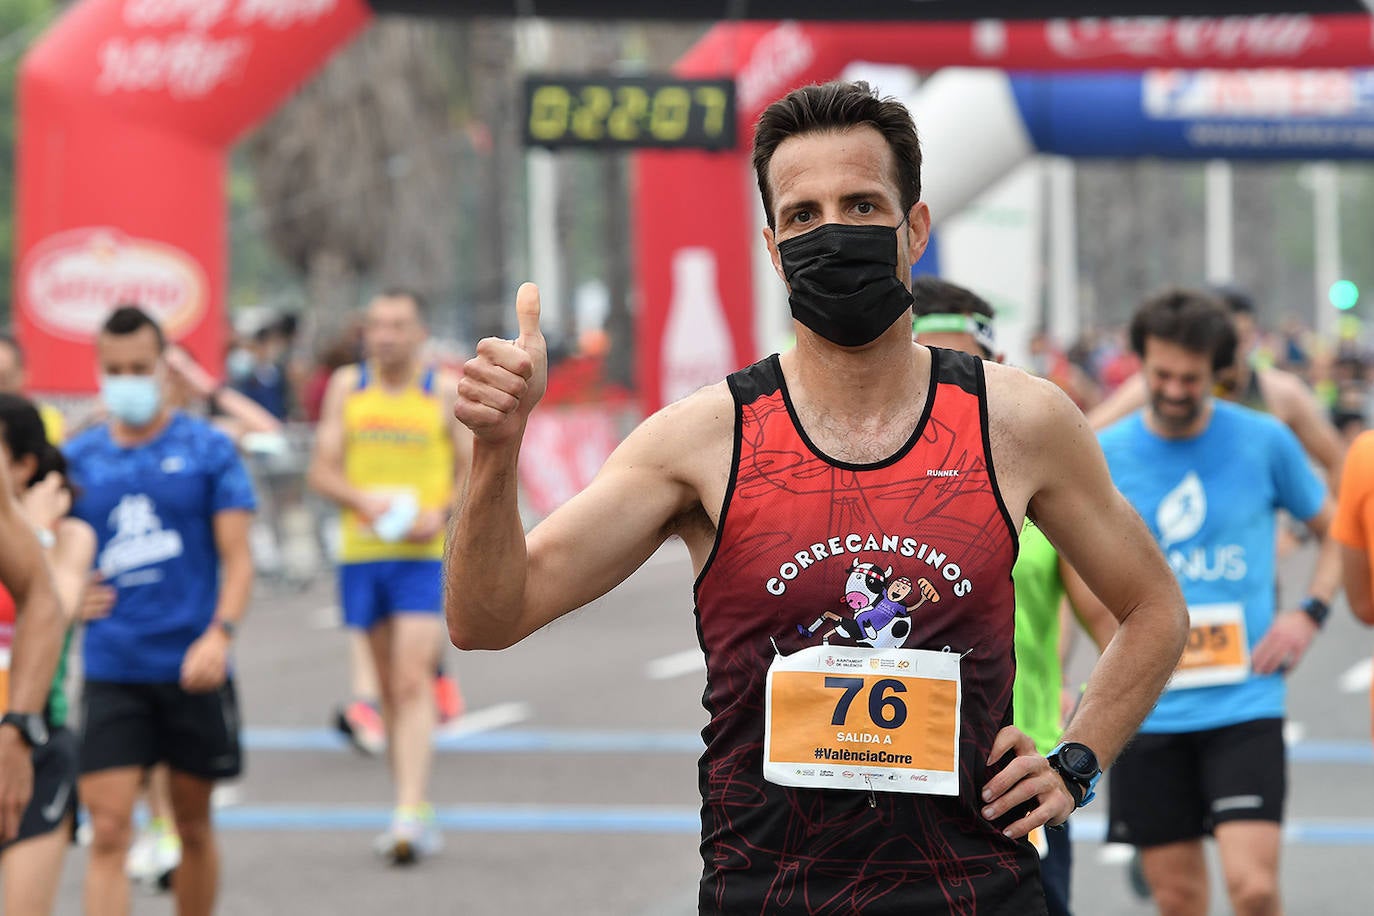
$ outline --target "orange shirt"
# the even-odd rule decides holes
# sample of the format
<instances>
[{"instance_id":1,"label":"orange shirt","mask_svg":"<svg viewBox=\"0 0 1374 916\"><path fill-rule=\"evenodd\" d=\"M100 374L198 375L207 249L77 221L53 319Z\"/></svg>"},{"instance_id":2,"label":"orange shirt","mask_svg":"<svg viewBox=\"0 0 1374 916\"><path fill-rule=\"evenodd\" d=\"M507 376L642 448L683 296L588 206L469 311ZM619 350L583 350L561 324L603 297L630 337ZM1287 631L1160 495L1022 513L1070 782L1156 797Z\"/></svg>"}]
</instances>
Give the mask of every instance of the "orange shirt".
<instances>
[{"instance_id":1,"label":"orange shirt","mask_svg":"<svg viewBox=\"0 0 1374 916\"><path fill-rule=\"evenodd\" d=\"M1335 516L1332 523L1331 534L1334 539L1351 548L1365 552L1374 568L1374 431L1367 431L1357 437L1346 454ZM1371 730L1374 734L1374 685L1371 685Z\"/></svg>"}]
</instances>

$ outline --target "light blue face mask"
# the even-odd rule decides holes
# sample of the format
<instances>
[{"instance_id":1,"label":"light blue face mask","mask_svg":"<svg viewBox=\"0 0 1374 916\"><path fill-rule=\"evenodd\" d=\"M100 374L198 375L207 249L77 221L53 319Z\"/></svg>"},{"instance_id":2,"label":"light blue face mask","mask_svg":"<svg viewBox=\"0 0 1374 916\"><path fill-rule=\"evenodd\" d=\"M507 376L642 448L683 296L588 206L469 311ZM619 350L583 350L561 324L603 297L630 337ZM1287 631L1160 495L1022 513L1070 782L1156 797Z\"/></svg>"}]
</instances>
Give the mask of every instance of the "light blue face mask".
<instances>
[{"instance_id":1,"label":"light blue face mask","mask_svg":"<svg viewBox=\"0 0 1374 916\"><path fill-rule=\"evenodd\" d=\"M231 379L245 378L253 371L255 363L252 353L242 348L236 348L228 354L226 361L226 372Z\"/></svg>"},{"instance_id":2,"label":"light blue face mask","mask_svg":"<svg viewBox=\"0 0 1374 916\"><path fill-rule=\"evenodd\" d=\"M124 375L116 376L102 375L100 381L102 398L111 415L130 426L139 427L147 425L156 416L161 403L161 393L158 378L153 375Z\"/></svg>"}]
</instances>

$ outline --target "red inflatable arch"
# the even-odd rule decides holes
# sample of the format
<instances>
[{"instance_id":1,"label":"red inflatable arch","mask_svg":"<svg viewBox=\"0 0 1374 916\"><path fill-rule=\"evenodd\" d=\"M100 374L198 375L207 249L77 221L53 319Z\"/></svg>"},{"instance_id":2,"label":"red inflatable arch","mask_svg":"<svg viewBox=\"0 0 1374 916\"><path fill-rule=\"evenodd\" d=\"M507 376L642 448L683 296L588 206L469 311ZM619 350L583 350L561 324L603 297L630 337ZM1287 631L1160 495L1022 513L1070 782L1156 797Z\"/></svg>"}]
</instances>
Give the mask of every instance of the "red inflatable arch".
<instances>
[{"instance_id":1,"label":"red inflatable arch","mask_svg":"<svg viewBox=\"0 0 1374 916\"><path fill-rule=\"evenodd\" d=\"M768 103L795 87L836 78L852 61L901 64L927 70L960 65L1029 71L1176 68L1332 67L1369 66L1374 59L1374 20L1367 16L1294 16L1169 20L1164 18L1067 21L894 24L774 23L716 27L675 68L681 76L736 75L739 149L731 153L643 152L636 157L633 216L639 304L637 331L638 390L646 412L759 357L754 331L754 263L763 244L755 227L760 202L748 156L753 124ZM672 327L675 300L697 313L692 333L685 336ZM702 324L700 313L717 305L722 318ZM777 282L769 272L762 282Z\"/></svg>"},{"instance_id":2,"label":"red inflatable arch","mask_svg":"<svg viewBox=\"0 0 1374 916\"><path fill-rule=\"evenodd\" d=\"M111 305L125 298L142 302L205 364L217 367L223 346L227 249L224 163L231 145L372 18L365 0L85 0L69 10L26 57L20 75L15 316L31 365L31 386L48 393L95 391L90 338ZM926 69L959 64L1021 69L1368 65L1374 57L1370 16L1337 14L1271 16L1252 19L995 21L850 25L747 23L717 26L678 64L682 76L733 74L738 78L741 149L730 153L643 153L636 158L635 212L641 392L648 410L663 402L661 350L673 295L673 267L697 284L678 293L719 297L719 346L705 364L678 374L677 386L754 359L751 258L756 194L746 160L751 126L763 106L792 87L836 76L852 59L909 64ZM465 4L411 1L408 8L455 12ZM377 7L407 8L402 0L376 0Z\"/></svg>"},{"instance_id":3,"label":"red inflatable arch","mask_svg":"<svg viewBox=\"0 0 1374 916\"><path fill-rule=\"evenodd\" d=\"M225 335L224 300L227 276L226 159L231 146L372 18L364 0L234 3L215 0L87 0L71 9L27 55L20 73L16 265L14 298L17 329L27 353L31 386L37 391L83 393L96 390L90 341L112 305L124 299L143 303L205 366L221 365Z\"/></svg>"}]
</instances>

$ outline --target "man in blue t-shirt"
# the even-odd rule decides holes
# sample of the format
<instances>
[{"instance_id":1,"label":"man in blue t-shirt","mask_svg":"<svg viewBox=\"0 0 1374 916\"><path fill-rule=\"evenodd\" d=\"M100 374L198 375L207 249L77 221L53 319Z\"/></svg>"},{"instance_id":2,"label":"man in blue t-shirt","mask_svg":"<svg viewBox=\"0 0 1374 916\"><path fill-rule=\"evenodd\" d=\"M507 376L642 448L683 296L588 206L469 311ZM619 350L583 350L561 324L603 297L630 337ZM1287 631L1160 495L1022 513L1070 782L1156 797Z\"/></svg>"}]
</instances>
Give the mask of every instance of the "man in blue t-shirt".
<instances>
[{"instance_id":1,"label":"man in blue t-shirt","mask_svg":"<svg viewBox=\"0 0 1374 916\"><path fill-rule=\"evenodd\" d=\"M169 409L165 397L164 337L158 325L137 306L120 306L110 316L96 339L101 391L110 419L71 440L65 449L72 481L80 494L72 513L89 523L98 535L97 568L117 596L108 616L88 623L83 640L85 679L80 796L89 811L94 832L84 894L87 916L129 912L129 889L124 869L134 805L145 770L162 761L170 767L172 808L183 851L174 889L180 916L212 912L218 883L218 858L211 826L210 797L215 780L236 776L241 769L237 705L228 662L230 643L249 599L254 576L247 532L255 505L250 481L231 440L204 421Z\"/></svg>"},{"instance_id":2,"label":"man in blue t-shirt","mask_svg":"<svg viewBox=\"0 0 1374 916\"><path fill-rule=\"evenodd\" d=\"M1315 475L1295 435L1277 419L1212 397L1216 371L1232 364L1236 335L1222 304L1202 292L1171 290L1146 300L1129 326L1132 346L1141 358L1149 396L1147 406L1104 431L1100 437L1114 482L1152 529L1179 581L1189 606L1191 628L1187 647L1169 687L1111 771L1109 839L1139 847L1146 877L1162 913L1206 913L1208 882L1202 839L1209 833L1217 839L1233 910L1245 913L1279 913L1278 866L1286 777L1282 727L1285 705L1284 674L1300 661L1334 595L1312 589L1302 609L1277 613L1275 584L1276 508L1304 521L1324 543L1332 509L1323 482Z\"/></svg>"}]
</instances>

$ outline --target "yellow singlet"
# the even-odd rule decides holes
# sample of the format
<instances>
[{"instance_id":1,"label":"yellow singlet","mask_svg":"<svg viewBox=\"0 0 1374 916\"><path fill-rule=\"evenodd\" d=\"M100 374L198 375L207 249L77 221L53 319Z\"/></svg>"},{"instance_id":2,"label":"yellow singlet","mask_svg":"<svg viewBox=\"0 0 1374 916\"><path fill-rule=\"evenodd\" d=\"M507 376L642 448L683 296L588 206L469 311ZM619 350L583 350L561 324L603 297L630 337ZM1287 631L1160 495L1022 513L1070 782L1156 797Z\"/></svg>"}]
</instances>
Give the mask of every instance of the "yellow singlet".
<instances>
[{"instance_id":1,"label":"yellow singlet","mask_svg":"<svg viewBox=\"0 0 1374 916\"><path fill-rule=\"evenodd\" d=\"M65 426L63 414L53 406L46 404L38 404L37 408L44 426L46 437L51 445L59 446L63 444L65 433Z\"/></svg>"},{"instance_id":2,"label":"yellow singlet","mask_svg":"<svg viewBox=\"0 0 1374 916\"><path fill-rule=\"evenodd\" d=\"M427 368L415 382L399 392L387 391L375 378L367 363L360 364L357 385L344 402L344 472L349 484L371 493L393 495L407 491L416 498L421 509L445 508L451 500L455 469L455 457L444 406L436 390L437 372ZM444 530L425 543L384 542L350 510L344 510L340 561L347 563L405 559L435 559L443 557Z\"/></svg>"}]
</instances>

